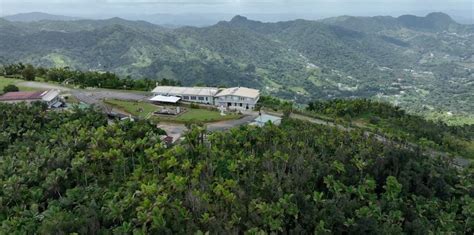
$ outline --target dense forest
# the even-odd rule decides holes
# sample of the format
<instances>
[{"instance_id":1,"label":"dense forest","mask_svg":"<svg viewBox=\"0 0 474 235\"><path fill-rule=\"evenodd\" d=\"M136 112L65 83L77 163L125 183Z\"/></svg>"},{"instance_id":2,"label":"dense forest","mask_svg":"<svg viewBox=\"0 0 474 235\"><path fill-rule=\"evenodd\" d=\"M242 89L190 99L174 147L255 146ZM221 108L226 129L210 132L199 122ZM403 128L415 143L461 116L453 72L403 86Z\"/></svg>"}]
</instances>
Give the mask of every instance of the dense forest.
<instances>
[{"instance_id":1,"label":"dense forest","mask_svg":"<svg viewBox=\"0 0 474 235\"><path fill-rule=\"evenodd\" d=\"M48 111L39 103L32 106L0 104L0 210L1 232L7 234L107 234L111 233L158 234L176 233L181 234L273 233L396 234L404 233L417 234L474 234L474 167L460 169L453 166L449 158L432 157L419 149L411 150L397 144L383 143L357 130L347 132L336 128L285 118L280 126L268 125L262 127L244 126L225 132L208 133L203 126L191 125L182 142L168 148L158 138L164 132L145 121L108 123L104 115L92 109L57 113Z\"/></svg>"}]
</instances>

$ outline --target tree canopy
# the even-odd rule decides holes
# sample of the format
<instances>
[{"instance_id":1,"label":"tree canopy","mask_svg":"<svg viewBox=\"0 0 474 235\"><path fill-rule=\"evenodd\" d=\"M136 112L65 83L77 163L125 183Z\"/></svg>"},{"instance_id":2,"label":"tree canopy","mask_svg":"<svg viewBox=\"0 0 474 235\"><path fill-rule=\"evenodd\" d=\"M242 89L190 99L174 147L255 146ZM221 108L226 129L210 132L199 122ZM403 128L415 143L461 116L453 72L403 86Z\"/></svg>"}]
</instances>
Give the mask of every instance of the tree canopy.
<instances>
[{"instance_id":1,"label":"tree canopy","mask_svg":"<svg viewBox=\"0 0 474 235\"><path fill-rule=\"evenodd\" d=\"M40 103L32 106L0 104L0 212L1 230L7 234L18 233L58 234L65 233L95 234L122 233L148 234L231 233L333 233L338 234L357 233L388 234L411 233L453 233L468 234L474 232L474 168L459 169L453 166L449 158L439 158L395 144L383 143L358 131L348 132L335 128L285 118L280 126L268 125L263 127L243 126L224 132L208 133L203 126L191 125L182 142L168 148L158 140L163 131L144 121L109 124L103 114L91 109L60 113L48 112Z\"/></svg>"},{"instance_id":2,"label":"tree canopy","mask_svg":"<svg viewBox=\"0 0 474 235\"><path fill-rule=\"evenodd\" d=\"M3 92L5 93L10 92L14 92L19 91L19 88L16 86L12 84L10 84L8 85L3 88Z\"/></svg>"}]
</instances>

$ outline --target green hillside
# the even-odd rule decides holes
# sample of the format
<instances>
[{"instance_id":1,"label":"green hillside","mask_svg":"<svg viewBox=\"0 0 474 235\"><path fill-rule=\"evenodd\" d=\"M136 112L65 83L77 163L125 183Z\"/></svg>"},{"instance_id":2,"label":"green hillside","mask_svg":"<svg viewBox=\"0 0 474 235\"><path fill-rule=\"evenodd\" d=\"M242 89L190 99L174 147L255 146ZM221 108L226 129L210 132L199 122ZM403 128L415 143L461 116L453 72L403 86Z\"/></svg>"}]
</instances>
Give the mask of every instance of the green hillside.
<instances>
[{"instance_id":1,"label":"green hillside","mask_svg":"<svg viewBox=\"0 0 474 235\"><path fill-rule=\"evenodd\" d=\"M134 78L169 79L178 80L184 85L206 84L216 86L247 86L261 89L266 94L271 94L303 104L315 99L354 97L369 97L397 104L412 112L425 114L429 117L472 121L474 106L474 25L460 25L443 13L433 13L423 17L410 16L392 17L354 17L346 16L317 21L298 20L274 23L264 23L237 16L230 21L203 28L188 27L168 29L141 21L129 21L117 18L106 20L48 21L26 23L0 20L0 62L6 64L16 62L22 62L47 67L69 67L81 70L113 71L123 76L129 75Z\"/></svg>"}]
</instances>

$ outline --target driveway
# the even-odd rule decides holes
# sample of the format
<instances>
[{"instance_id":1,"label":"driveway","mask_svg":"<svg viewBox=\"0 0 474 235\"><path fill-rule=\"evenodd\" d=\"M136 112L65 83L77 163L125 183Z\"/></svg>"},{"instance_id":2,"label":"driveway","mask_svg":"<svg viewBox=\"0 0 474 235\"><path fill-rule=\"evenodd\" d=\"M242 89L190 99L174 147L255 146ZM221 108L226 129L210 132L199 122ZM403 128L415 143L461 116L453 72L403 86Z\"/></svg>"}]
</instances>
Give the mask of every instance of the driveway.
<instances>
[{"instance_id":1,"label":"driveway","mask_svg":"<svg viewBox=\"0 0 474 235\"><path fill-rule=\"evenodd\" d=\"M101 101L104 99L115 99L134 100L138 101L147 99L150 95L145 92L127 91L123 91L104 89L91 88L89 89L80 89L70 88L63 86L54 84L39 82L33 82L29 81L19 83L20 86L28 87L38 89L55 89L59 90L63 92L68 92L80 101L84 103L97 106L105 110L108 110L107 106Z\"/></svg>"},{"instance_id":2,"label":"driveway","mask_svg":"<svg viewBox=\"0 0 474 235\"><path fill-rule=\"evenodd\" d=\"M72 89L63 86L47 83L38 82L30 81L24 81L26 82L21 82L18 84L19 86L28 87L32 88L49 90L50 89L54 89L62 91L69 91Z\"/></svg>"},{"instance_id":3,"label":"driveway","mask_svg":"<svg viewBox=\"0 0 474 235\"><path fill-rule=\"evenodd\" d=\"M250 113L239 119L233 120L210 123L206 125L207 129L208 130L212 132L215 131L225 131L237 126L246 125L250 123L256 119L258 115L258 113L254 112L255 113Z\"/></svg>"},{"instance_id":4,"label":"driveway","mask_svg":"<svg viewBox=\"0 0 474 235\"><path fill-rule=\"evenodd\" d=\"M167 134L169 136L173 137L173 143L180 139L183 134L187 129L184 124L165 123L160 123L156 126L159 128L164 130Z\"/></svg>"}]
</instances>

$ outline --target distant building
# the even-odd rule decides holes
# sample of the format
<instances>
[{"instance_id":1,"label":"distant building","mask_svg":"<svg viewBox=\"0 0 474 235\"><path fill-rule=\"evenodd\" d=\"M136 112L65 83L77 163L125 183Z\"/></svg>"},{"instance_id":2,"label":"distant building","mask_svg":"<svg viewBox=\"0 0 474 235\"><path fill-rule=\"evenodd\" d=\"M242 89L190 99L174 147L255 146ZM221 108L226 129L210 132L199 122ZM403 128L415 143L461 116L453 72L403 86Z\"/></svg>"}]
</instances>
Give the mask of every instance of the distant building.
<instances>
[{"instance_id":1,"label":"distant building","mask_svg":"<svg viewBox=\"0 0 474 235\"><path fill-rule=\"evenodd\" d=\"M259 99L260 95L259 90L242 87L235 87L233 88L228 88L221 91L216 95L216 105L232 109L246 110L255 108L255 106Z\"/></svg>"},{"instance_id":2,"label":"distant building","mask_svg":"<svg viewBox=\"0 0 474 235\"><path fill-rule=\"evenodd\" d=\"M275 116L265 114L261 114L256 118L254 122L251 123L251 125L255 125L261 127L262 127L267 123L271 123L275 125L280 125L281 123L282 118Z\"/></svg>"},{"instance_id":3,"label":"distant building","mask_svg":"<svg viewBox=\"0 0 474 235\"><path fill-rule=\"evenodd\" d=\"M29 104L33 102L43 102L47 104L49 108L57 108L63 105L59 97L60 91L58 90L50 90L46 91L37 91L27 92L23 91L15 92L10 92L6 93L0 97L0 102L7 103L17 103L24 102Z\"/></svg>"},{"instance_id":4,"label":"distant building","mask_svg":"<svg viewBox=\"0 0 474 235\"><path fill-rule=\"evenodd\" d=\"M175 103L179 101L183 101L200 103L214 105L230 109L243 110L253 109L260 98L259 90L242 87L237 87L221 89L210 87L186 87L164 86L158 86L151 92L155 95L149 100L153 102L164 103Z\"/></svg>"},{"instance_id":5,"label":"distant building","mask_svg":"<svg viewBox=\"0 0 474 235\"><path fill-rule=\"evenodd\" d=\"M172 96L180 98L183 101L193 102L206 104L210 104L214 105L214 96L219 92L218 88L206 87L187 87L165 86L158 86L151 92L156 96Z\"/></svg>"}]
</instances>

